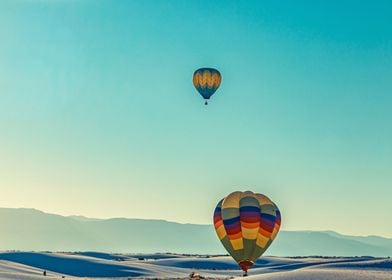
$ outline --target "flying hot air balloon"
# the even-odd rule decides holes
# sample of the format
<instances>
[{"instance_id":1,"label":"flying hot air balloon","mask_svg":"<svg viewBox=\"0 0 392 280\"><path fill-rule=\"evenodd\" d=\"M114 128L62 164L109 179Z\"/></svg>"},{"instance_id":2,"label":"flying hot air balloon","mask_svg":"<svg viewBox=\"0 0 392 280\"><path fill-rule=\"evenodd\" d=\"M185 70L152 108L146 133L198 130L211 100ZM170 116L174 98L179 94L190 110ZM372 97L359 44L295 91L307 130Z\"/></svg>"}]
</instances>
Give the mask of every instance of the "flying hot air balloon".
<instances>
[{"instance_id":1,"label":"flying hot air balloon","mask_svg":"<svg viewBox=\"0 0 392 280\"><path fill-rule=\"evenodd\" d=\"M220 85L221 81L221 75L219 71L213 68L201 68L197 70L196 70L193 75L193 83L195 87L200 94L205 100L205 105L207 105L210 98L213 95Z\"/></svg>"},{"instance_id":2,"label":"flying hot air balloon","mask_svg":"<svg viewBox=\"0 0 392 280\"><path fill-rule=\"evenodd\" d=\"M277 235L281 224L281 216L278 208L267 196L249 191L243 192L238 191L230 194L221 200L216 206L213 219L216 232L224 247L239 265L244 272L245 277L248 270L263 253L265 252Z\"/></svg>"}]
</instances>

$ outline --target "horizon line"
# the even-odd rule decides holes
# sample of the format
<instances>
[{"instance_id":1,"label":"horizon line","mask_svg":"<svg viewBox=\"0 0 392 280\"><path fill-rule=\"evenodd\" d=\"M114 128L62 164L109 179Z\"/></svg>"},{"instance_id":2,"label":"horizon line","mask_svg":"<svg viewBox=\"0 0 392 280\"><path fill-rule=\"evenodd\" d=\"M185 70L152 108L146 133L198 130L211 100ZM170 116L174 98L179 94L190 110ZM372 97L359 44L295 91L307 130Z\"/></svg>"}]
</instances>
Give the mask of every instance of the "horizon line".
<instances>
[{"instance_id":1,"label":"horizon line","mask_svg":"<svg viewBox=\"0 0 392 280\"><path fill-rule=\"evenodd\" d=\"M191 223L193 222L185 223L171 220L155 218L148 218L126 217L99 217L101 218L93 217L89 217L82 214L74 214L68 215L57 213L46 212L46 211L35 208L23 207L0 207L0 209L17 210L32 210L40 212L45 214L58 216L70 218L75 217L79 217L87 219L96 220L101 220L122 219L133 220L156 221L161 221L185 225L213 226L213 224ZM290 232L333 232L344 236L367 237L379 237L387 239L392 239L392 236L386 236L377 234L359 235L354 235L340 232L336 230L332 229L285 229L281 231Z\"/></svg>"}]
</instances>

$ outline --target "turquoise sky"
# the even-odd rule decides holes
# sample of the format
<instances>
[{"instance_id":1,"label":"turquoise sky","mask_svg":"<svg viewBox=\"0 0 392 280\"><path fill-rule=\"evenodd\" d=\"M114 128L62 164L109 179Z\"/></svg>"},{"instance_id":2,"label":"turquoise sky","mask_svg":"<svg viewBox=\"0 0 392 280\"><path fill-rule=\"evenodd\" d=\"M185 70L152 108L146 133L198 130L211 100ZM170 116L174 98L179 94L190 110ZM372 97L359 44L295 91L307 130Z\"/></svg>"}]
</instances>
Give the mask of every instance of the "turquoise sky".
<instances>
[{"instance_id":1,"label":"turquoise sky","mask_svg":"<svg viewBox=\"0 0 392 280\"><path fill-rule=\"evenodd\" d=\"M233 190L250 190L266 194L276 202L282 211L283 229L329 229L356 235L374 234L392 237L392 41L392 1L72 1L9 1L0 1L0 177L0 207L30 207L64 215L78 214L94 217L117 217L154 218L193 223L210 223L215 204ZM193 71L200 67L216 67L223 75L223 83L207 107L191 82Z\"/></svg>"}]
</instances>

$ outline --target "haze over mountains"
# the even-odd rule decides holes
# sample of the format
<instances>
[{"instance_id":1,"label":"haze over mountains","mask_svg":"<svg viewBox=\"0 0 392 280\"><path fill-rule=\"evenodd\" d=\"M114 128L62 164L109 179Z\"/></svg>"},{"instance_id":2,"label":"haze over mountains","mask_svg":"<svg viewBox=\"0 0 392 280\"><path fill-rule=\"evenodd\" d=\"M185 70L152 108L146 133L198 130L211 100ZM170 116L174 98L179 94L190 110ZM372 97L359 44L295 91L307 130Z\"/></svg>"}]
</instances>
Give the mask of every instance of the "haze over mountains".
<instances>
[{"instance_id":1,"label":"haze over mountains","mask_svg":"<svg viewBox=\"0 0 392 280\"><path fill-rule=\"evenodd\" d=\"M45 213L34 209L18 209L0 208L0 250L45 251L91 251L129 253L144 253L167 252L198 254L222 254L226 253L216 236L212 225L181 224L162 220L151 220L116 218L110 219L92 219L80 216L64 216ZM324 256L392 256L392 239L374 236L363 237L342 235L332 231L281 231L265 255L288 256L319 255Z\"/></svg>"}]
</instances>

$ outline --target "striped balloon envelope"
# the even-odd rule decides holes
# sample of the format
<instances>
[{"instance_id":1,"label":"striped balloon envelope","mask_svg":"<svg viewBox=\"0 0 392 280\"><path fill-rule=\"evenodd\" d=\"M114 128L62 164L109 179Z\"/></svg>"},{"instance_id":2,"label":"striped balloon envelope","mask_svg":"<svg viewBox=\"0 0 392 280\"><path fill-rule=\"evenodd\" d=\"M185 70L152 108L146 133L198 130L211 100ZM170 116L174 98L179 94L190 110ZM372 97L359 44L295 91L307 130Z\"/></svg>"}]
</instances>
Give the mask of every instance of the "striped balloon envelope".
<instances>
[{"instance_id":1,"label":"striped balloon envelope","mask_svg":"<svg viewBox=\"0 0 392 280\"><path fill-rule=\"evenodd\" d=\"M213 95L220 85L221 81L221 75L219 71L213 68L201 68L197 70L196 70L193 75L193 83L195 87L202 97L206 100L205 102L206 106L208 104L207 100Z\"/></svg>"},{"instance_id":2,"label":"striped balloon envelope","mask_svg":"<svg viewBox=\"0 0 392 280\"><path fill-rule=\"evenodd\" d=\"M281 224L281 216L278 208L267 196L249 191L243 192L238 191L230 194L220 201L215 208L213 220L215 229L218 236L224 247L239 265L246 275L247 271L261 255L265 252L277 235Z\"/></svg>"}]
</instances>

